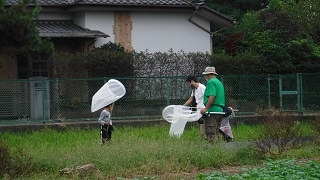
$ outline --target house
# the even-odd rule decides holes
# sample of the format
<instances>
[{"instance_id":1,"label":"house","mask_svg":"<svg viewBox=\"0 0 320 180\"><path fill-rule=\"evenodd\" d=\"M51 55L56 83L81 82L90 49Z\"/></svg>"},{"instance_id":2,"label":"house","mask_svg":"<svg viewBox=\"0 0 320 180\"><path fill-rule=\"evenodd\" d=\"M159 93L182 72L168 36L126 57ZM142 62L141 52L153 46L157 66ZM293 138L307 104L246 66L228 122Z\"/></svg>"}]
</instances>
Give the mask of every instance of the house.
<instances>
[{"instance_id":1,"label":"house","mask_svg":"<svg viewBox=\"0 0 320 180\"><path fill-rule=\"evenodd\" d=\"M147 50L150 52L167 52L168 50L190 52L211 52L212 43L212 36L215 32L232 25L232 21L225 16L205 6L202 0L38 0L37 4L42 7L38 20L35 20L35 24L39 28L40 36L45 37L50 37L55 46L55 50L59 52L75 52L79 51L86 52L94 48L110 42L116 43L122 46L128 51L134 51L138 52ZM37 55L30 56L19 56L14 60L1 65L0 79L25 79L36 76L41 76L50 77L48 58ZM11 6L17 3L17 0L7 0L7 6Z\"/></svg>"}]
</instances>

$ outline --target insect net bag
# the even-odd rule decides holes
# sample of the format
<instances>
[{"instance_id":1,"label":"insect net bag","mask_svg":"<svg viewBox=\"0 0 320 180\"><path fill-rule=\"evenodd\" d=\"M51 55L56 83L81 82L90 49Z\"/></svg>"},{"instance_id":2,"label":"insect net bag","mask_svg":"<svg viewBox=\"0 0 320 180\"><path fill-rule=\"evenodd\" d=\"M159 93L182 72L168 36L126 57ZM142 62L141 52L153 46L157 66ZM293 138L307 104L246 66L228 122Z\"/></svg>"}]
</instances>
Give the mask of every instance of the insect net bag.
<instances>
[{"instance_id":1,"label":"insect net bag","mask_svg":"<svg viewBox=\"0 0 320 180\"><path fill-rule=\"evenodd\" d=\"M191 111L189 107L180 105L170 105L166 107L165 107L162 112L162 115L164 119L171 123L169 134L172 135L179 137L181 136L184 130L186 123L189 122L198 121L201 117L203 115L198 112L195 112Z\"/></svg>"}]
</instances>

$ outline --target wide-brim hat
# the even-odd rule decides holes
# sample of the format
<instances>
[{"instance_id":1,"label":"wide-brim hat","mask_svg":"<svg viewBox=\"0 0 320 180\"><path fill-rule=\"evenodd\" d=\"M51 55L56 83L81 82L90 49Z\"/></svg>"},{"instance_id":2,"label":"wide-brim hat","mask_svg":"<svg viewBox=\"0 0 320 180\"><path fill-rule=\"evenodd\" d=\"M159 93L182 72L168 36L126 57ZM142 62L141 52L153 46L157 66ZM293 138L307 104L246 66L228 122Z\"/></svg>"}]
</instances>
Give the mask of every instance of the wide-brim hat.
<instances>
[{"instance_id":1,"label":"wide-brim hat","mask_svg":"<svg viewBox=\"0 0 320 180\"><path fill-rule=\"evenodd\" d=\"M204 72L202 73L203 75L212 74L218 75L218 73L216 73L215 68L216 67L206 67Z\"/></svg>"}]
</instances>

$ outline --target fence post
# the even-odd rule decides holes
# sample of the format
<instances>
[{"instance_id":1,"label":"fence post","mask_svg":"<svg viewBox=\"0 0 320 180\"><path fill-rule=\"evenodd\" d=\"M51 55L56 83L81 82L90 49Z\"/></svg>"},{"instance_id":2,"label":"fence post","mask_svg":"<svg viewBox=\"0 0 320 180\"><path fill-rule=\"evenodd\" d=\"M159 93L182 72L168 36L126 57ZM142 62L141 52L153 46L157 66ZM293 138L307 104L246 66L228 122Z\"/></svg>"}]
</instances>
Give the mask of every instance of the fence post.
<instances>
[{"instance_id":1,"label":"fence post","mask_svg":"<svg viewBox=\"0 0 320 180\"><path fill-rule=\"evenodd\" d=\"M45 107L46 109L45 102L46 97L45 94L45 80L43 79L41 80L42 84L42 113L43 125L45 122L46 112L44 111L46 111Z\"/></svg>"},{"instance_id":2,"label":"fence post","mask_svg":"<svg viewBox=\"0 0 320 180\"><path fill-rule=\"evenodd\" d=\"M270 74L268 74L268 79L267 77L268 85L268 106L270 110L271 108L271 86L270 82L271 78L270 79Z\"/></svg>"},{"instance_id":3,"label":"fence post","mask_svg":"<svg viewBox=\"0 0 320 180\"><path fill-rule=\"evenodd\" d=\"M166 86L166 93L167 101L167 105L170 105L170 79L171 78L167 77Z\"/></svg>"},{"instance_id":4,"label":"fence post","mask_svg":"<svg viewBox=\"0 0 320 180\"><path fill-rule=\"evenodd\" d=\"M298 111L298 115L303 115L303 99L302 95L303 97L302 90L302 73L297 73L297 97Z\"/></svg>"},{"instance_id":5,"label":"fence post","mask_svg":"<svg viewBox=\"0 0 320 180\"><path fill-rule=\"evenodd\" d=\"M61 107L61 101L59 89L59 78L56 78L54 82L54 101L56 101L55 106L56 106L57 114L57 118L59 121L62 117L61 116L60 105Z\"/></svg>"},{"instance_id":6,"label":"fence post","mask_svg":"<svg viewBox=\"0 0 320 180\"><path fill-rule=\"evenodd\" d=\"M284 111L283 110L282 93L283 95L282 90L282 75L279 75L279 91L280 105L280 112Z\"/></svg>"}]
</instances>

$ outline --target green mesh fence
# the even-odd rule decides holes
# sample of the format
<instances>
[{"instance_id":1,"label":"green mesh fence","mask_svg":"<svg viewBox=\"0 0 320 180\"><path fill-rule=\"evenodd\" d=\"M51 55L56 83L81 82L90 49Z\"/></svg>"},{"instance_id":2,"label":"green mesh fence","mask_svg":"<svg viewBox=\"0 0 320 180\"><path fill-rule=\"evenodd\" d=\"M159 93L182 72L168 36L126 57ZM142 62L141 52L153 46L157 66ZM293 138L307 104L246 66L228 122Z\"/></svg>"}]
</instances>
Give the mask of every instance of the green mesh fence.
<instances>
[{"instance_id":1,"label":"green mesh fence","mask_svg":"<svg viewBox=\"0 0 320 180\"><path fill-rule=\"evenodd\" d=\"M76 79L58 79L34 78L29 80L10 80L0 81L0 124L19 123L27 123L77 121L97 120L101 111L91 113L91 98L100 87L110 79L106 78ZM319 103L320 101L320 73L316 74L267 75L217 76L223 83L225 87L226 100L227 104L239 110L236 115L253 115L267 109L274 109L286 112L291 112L299 114L320 113ZM161 118L161 114L164 107L171 104L182 105L190 97L191 91L190 87L185 82L186 77L136 77L132 78L115 78L123 83L126 88L126 95L115 103L113 111L113 119L142 119ZM199 81L205 85L204 77L199 77Z\"/></svg>"}]
</instances>

